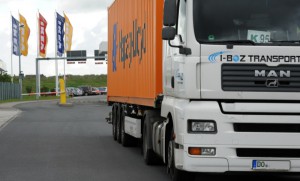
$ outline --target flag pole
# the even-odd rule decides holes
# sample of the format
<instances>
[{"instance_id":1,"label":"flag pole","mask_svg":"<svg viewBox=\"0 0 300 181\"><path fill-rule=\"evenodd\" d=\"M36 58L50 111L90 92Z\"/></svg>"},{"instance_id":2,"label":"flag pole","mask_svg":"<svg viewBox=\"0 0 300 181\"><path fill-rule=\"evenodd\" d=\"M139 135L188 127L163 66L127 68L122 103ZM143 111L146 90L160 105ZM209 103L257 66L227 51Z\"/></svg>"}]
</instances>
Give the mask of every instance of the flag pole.
<instances>
[{"instance_id":1,"label":"flag pole","mask_svg":"<svg viewBox=\"0 0 300 181\"><path fill-rule=\"evenodd\" d=\"M65 74L66 70L66 59L63 59L64 67L64 76L65 88L66 86L66 72ZM65 54L64 52L62 56L65 56Z\"/></svg>"},{"instance_id":2,"label":"flag pole","mask_svg":"<svg viewBox=\"0 0 300 181\"><path fill-rule=\"evenodd\" d=\"M40 95L40 74L39 65L39 61L40 60L36 59L36 85L36 99L39 99ZM37 58L39 58L39 50L40 36L39 21L39 11L38 9L37 16L37 20L36 18L37 22Z\"/></svg>"},{"instance_id":3,"label":"flag pole","mask_svg":"<svg viewBox=\"0 0 300 181\"><path fill-rule=\"evenodd\" d=\"M18 10L19 18L19 76L20 92L20 98L22 101L22 76L21 61L21 30L22 26L20 22L20 14Z\"/></svg>"},{"instance_id":4,"label":"flag pole","mask_svg":"<svg viewBox=\"0 0 300 181\"><path fill-rule=\"evenodd\" d=\"M57 52L58 51L57 48L58 50L57 43L57 32L58 34L57 30L58 26L57 28L57 13L55 9L55 27L54 25L55 29L55 37L56 35L55 42L55 66L56 80L55 78L56 82L55 80L56 90L56 96L58 96L58 67Z\"/></svg>"},{"instance_id":5,"label":"flag pole","mask_svg":"<svg viewBox=\"0 0 300 181\"><path fill-rule=\"evenodd\" d=\"M11 83L13 83L13 29L11 32ZM11 29L13 25L12 20L12 14L10 11L11 25Z\"/></svg>"},{"instance_id":6,"label":"flag pole","mask_svg":"<svg viewBox=\"0 0 300 181\"><path fill-rule=\"evenodd\" d=\"M64 61L64 76L65 86L66 84L66 73L65 75L66 69L66 59L62 60ZM65 33L67 31L64 30L64 45L65 43L66 37L65 39L66 34ZM64 46L63 56L66 56L65 52L65 48ZM63 13L64 14L65 14L64 10ZM64 23L64 27L65 29L65 25Z\"/></svg>"}]
</instances>

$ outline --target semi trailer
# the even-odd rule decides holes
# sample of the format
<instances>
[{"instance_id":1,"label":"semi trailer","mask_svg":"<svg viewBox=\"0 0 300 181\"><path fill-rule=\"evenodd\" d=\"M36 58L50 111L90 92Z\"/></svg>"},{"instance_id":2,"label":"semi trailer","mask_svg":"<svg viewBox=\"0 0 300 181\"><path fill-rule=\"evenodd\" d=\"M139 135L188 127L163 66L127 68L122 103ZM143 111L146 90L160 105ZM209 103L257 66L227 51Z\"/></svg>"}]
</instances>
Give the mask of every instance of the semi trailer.
<instances>
[{"instance_id":1,"label":"semi trailer","mask_svg":"<svg viewBox=\"0 0 300 181\"><path fill-rule=\"evenodd\" d=\"M107 100L112 109L108 120L112 125L113 138L124 146L128 146L140 141L145 162L150 165L162 160L174 181L185 180L197 173L254 172L300 172L300 13L300 1L295 0L153 0L115 0L108 9L108 87Z\"/></svg>"}]
</instances>

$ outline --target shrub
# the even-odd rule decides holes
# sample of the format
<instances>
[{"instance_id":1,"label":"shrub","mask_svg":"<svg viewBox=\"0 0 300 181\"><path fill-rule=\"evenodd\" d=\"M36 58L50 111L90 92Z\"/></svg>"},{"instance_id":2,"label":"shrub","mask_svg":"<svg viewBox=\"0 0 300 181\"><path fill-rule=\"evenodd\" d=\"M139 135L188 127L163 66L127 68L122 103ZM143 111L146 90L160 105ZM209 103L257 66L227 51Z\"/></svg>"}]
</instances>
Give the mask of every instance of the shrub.
<instances>
[{"instance_id":1,"label":"shrub","mask_svg":"<svg viewBox=\"0 0 300 181\"><path fill-rule=\"evenodd\" d=\"M27 93L31 93L32 91L32 87L30 86L26 86L26 88L25 88Z\"/></svg>"},{"instance_id":2,"label":"shrub","mask_svg":"<svg viewBox=\"0 0 300 181\"><path fill-rule=\"evenodd\" d=\"M44 85L41 89L41 93L44 93L49 91L49 88L45 86ZM42 94L44 96L48 96L43 94Z\"/></svg>"},{"instance_id":3,"label":"shrub","mask_svg":"<svg viewBox=\"0 0 300 181\"><path fill-rule=\"evenodd\" d=\"M11 82L11 76L9 76L9 75L5 73L6 74L1 75L0 73L0 82Z\"/></svg>"}]
</instances>

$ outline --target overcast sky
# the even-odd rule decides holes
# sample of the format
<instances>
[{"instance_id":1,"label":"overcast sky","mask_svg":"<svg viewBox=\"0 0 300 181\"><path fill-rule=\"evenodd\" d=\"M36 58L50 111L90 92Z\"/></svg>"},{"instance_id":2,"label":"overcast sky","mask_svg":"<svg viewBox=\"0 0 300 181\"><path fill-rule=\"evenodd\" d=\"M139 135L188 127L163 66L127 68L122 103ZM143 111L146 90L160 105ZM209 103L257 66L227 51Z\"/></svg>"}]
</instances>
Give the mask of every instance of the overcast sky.
<instances>
[{"instance_id":1,"label":"overcast sky","mask_svg":"<svg viewBox=\"0 0 300 181\"><path fill-rule=\"evenodd\" d=\"M73 27L73 41L72 50L87 50L87 56L93 56L94 50L99 48L99 44L103 41L107 41L107 7L111 4L113 0L80 0L76 1L72 0L0 0L0 59L5 62L8 73L11 74L11 14L17 19L19 18L18 12L23 15L26 19L31 31L29 39L29 52L27 57L22 56L22 70L25 75L35 74L35 59L37 56L37 12L40 12L48 22L47 31L48 38L47 57L55 57L55 10L62 15L64 11L68 17ZM91 74L107 74L107 65L95 65L94 60L88 60L86 65L66 65L66 74L80 75ZM55 75L55 65L54 61L42 61L40 73L49 76ZM19 69L18 56L13 56L13 73L17 76ZM59 61L59 74L63 75L63 61Z\"/></svg>"}]
</instances>

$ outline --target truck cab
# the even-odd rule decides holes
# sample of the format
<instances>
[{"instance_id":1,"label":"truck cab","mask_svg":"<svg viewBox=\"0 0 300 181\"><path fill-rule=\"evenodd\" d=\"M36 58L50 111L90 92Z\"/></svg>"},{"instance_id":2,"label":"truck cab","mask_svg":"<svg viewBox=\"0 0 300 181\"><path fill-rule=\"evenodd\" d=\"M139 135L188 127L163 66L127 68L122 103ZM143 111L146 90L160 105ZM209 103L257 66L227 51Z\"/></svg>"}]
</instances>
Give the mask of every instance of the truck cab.
<instances>
[{"instance_id":1,"label":"truck cab","mask_svg":"<svg viewBox=\"0 0 300 181\"><path fill-rule=\"evenodd\" d=\"M174 139L165 150L174 150L174 163L175 171L182 170L192 172L232 172L241 171L254 172L259 171L300 172L300 146L299 142L300 134L300 78L300 9L300 2L296 0L226 0L180 0L176 1L166 0L164 9L163 48L163 80L164 96L160 115L167 119L162 127L163 133L173 130Z\"/></svg>"},{"instance_id":2,"label":"truck cab","mask_svg":"<svg viewBox=\"0 0 300 181\"><path fill-rule=\"evenodd\" d=\"M190 56L179 52L181 48L169 46L169 41L164 41L164 93L177 97L192 99L220 99L271 100L281 100L292 101L300 99L298 95L300 88L298 85L300 80L297 79L300 69L299 65L300 61L299 51L300 37L300 13L298 10L298 2L294 0L288 2L280 0L247 1L232 0L224 2L219 0L209 0L191 1L179 0L176 5L177 11L175 28L176 34L171 44L184 47L190 49ZM174 75L174 89L171 80Z\"/></svg>"}]
</instances>

